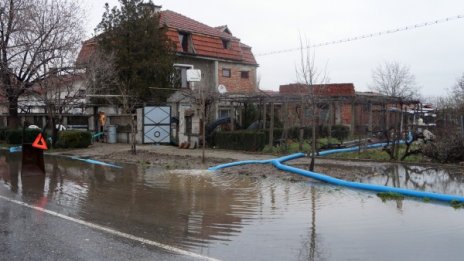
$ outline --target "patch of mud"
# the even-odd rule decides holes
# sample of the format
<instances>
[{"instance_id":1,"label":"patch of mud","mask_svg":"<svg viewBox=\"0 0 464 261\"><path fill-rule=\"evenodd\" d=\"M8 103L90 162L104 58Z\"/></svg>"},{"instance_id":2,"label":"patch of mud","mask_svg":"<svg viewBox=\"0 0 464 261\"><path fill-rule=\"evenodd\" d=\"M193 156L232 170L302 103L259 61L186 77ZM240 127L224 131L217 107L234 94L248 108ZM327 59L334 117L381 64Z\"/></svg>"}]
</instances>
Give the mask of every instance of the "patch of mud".
<instances>
[{"instance_id":1,"label":"patch of mud","mask_svg":"<svg viewBox=\"0 0 464 261\"><path fill-rule=\"evenodd\" d=\"M113 162L120 162L134 164L147 168L157 166L165 169L173 173L200 175L208 173L207 168L220 164L238 161L233 159L215 158L207 157L204 165L201 161L201 157L185 155L168 155L150 151L139 151L135 156L128 150L111 153L97 157L102 160L109 160ZM221 173L233 175L243 175L252 176L258 178L265 178L272 177L291 182L297 182L310 180L310 178L287 172L282 171L270 164L248 164L217 170ZM378 175L376 170L371 166L359 164L338 164L325 162L321 164L316 161L315 172L350 181L357 181L364 177L371 175ZM305 159L300 159L294 162L290 161L285 163L302 169L308 169L309 163L303 163Z\"/></svg>"},{"instance_id":2,"label":"patch of mud","mask_svg":"<svg viewBox=\"0 0 464 261\"><path fill-rule=\"evenodd\" d=\"M214 173L210 171L205 169L174 169L172 170L168 170L168 173L184 175L202 176L205 175L211 175Z\"/></svg>"}]
</instances>

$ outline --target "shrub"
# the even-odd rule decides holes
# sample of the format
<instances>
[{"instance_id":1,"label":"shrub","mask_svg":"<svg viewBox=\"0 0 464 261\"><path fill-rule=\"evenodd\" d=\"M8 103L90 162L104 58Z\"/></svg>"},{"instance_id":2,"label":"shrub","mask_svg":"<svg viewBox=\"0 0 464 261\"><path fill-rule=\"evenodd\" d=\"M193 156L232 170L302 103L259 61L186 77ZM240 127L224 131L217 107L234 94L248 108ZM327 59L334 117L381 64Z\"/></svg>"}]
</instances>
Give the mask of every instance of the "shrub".
<instances>
[{"instance_id":1,"label":"shrub","mask_svg":"<svg viewBox=\"0 0 464 261\"><path fill-rule=\"evenodd\" d=\"M6 141L6 136L7 136L6 134L7 128L0 128L0 141Z\"/></svg>"},{"instance_id":2,"label":"shrub","mask_svg":"<svg viewBox=\"0 0 464 261\"><path fill-rule=\"evenodd\" d=\"M72 130L66 130L68 131L63 131L59 132L58 136L58 140L56 144L56 147L63 148L86 148L91 144L91 140L92 136L90 132L86 131Z\"/></svg>"},{"instance_id":3,"label":"shrub","mask_svg":"<svg viewBox=\"0 0 464 261\"><path fill-rule=\"evenodd\" d=\"M220 132L215 132L213 136L213 140L216 147L223 149L239 150L252 151L259 151L263 149L266 143L266 136L264 132L260 131L253 131L242 130L238 131Z\"/></svg>"},{"instance_id":4,"label":"shrub","mask_svg":"<svg viewBox=\"0 0 464 261\"><path fill-rule=\"evenodd\" d=\"M332 137L336 138L341 141L347 138L349 133L349 128L343 125L333 125L332 128ZM300 127L292 127L288 129L287 137L288 139L299 140ZM316 129L317 134L317 138L328 137L328 126L319 125ZM312 126L307 126L303 128L303 139L308 140L312 138ZM276 140L280 139L283 131L283 129L279 128L274 128L274 139ZM263 130L266 134L266 139L268 142L269 136L269 129Z\"/></svg>"},{"instance_id":5,"label":"shrub","mask_svg":"<svg viewBox=\"0 0 464 261\"><path fill-rule=\"evenodd\" d=\"M424 155L440 162L445 163L454 163L464 161L464 138L458 134L444 136L437 139L433 142L428 143L424 145L423 150L422 149Z\"/></svg>"},{"instance_id":6,"label":"shrub","mask_svg":"<svg viewBox=\"0 0 464 261\"><path fill-rule=\"evenodd\" d=\"M332 126L332 137L336 138L337 139L342 142L343 142L343 140L347 139L349 134L349 127L342 125L336 125Z\"/></svg>"},{"instance_id":7,"label":"shrub","mask_svg":"<svg viewBox=\"0 0 464 261\"><path fill-rule=\"evenodd\" d=\"M14 145L18 144L22 144L22 130L20 129L10 129L6 130L6 140L7 144L14 144Z\"/></svg>"},{"instance_id":8,"label":"shrub","mask_svg":"<svg viewBox=\"0 0 464 261\"><path fill-rule=\"evenodd\" d=\"M12 144L15 145L25 143L29 143L29 144L33 143L37 136L41 131L42 130L36 129L25 129L24 132L24 141L23 138L23 130L21 129L7 129L5 132L6 139L5 139L8 144ZM44 139L46 139L48 135L44 134Z\"/></svg>"}]
</instances>

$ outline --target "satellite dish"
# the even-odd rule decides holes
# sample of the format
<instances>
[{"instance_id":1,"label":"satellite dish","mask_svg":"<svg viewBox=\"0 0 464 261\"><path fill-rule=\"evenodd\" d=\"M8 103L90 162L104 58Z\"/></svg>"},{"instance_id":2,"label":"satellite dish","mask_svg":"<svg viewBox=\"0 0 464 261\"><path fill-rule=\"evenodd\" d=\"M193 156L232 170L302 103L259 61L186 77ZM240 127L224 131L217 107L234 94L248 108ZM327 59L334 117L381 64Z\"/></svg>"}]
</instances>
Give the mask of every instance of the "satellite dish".
<instances>
[{"instance_id":1,"label":"satellite dish","mask_svg":"<svg viewBox=\"0 0 464 261\"><path fill-rule=\"evenodd\" d=\"M227 89L226 86L225 86L221 84L217 87L219 93L222 94L223 94L227 93Z\"/></svg>"}]
</instances>

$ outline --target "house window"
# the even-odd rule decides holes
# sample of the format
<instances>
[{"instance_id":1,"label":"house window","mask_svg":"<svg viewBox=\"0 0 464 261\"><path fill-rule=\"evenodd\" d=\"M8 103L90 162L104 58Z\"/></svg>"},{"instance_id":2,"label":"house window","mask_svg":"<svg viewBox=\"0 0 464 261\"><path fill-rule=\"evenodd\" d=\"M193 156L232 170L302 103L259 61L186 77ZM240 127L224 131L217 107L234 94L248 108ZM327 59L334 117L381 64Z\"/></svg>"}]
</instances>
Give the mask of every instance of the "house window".
<instances>
[{"instance_id":1,"label":"house window","mask_svg":"<svg viewBox=\"0 0 464 261\"><path fill-rule=\"evenodd\" d=\"M248 79L249 77L249 71L241 71L241 78L244 79Z\"/></svg>"},{"instance_id":2,"label":"house window","mask_svg":"<svg viewBox=\"0 0 464 261\"><path fill-rule=\"evenodd\" d=\"M225 68L223 68L222 71L222 76L225 77L230 78L231 76L231 69Z\"/></svg>"},{"instance_id":3,"label":"house window","mask_svg":"<svg viewBox=\"0 0 464 261\"><path fill-rule=\"evenodd\" d=\"M187 80L187 71L188 69L192 69L193 67L192 65L174 64L175 69L174 82L174 87L179 88L189 88L190 86Z\"/></svg>"},{"instance_id":4,"label":"house window","mask_svg":"<svg viewBox=\"0 0 464 261\"><path fill-rule=\"evenodd\" d=\"M179 41L181 45L182 51L188 53L193 53L193 48L191 40L191 34L186 32L179 32Z\"/></svg>"},{"instance_id":5,"label":"house window","mask_svg":"<svg viewBox=\"0 0 464 261\"><path fill-rule=\"evenodd\" d=\"M223 47L225 49L230 49L231 45L230 40L226 39L222 39Z\"/></svg>"}]
</instances>

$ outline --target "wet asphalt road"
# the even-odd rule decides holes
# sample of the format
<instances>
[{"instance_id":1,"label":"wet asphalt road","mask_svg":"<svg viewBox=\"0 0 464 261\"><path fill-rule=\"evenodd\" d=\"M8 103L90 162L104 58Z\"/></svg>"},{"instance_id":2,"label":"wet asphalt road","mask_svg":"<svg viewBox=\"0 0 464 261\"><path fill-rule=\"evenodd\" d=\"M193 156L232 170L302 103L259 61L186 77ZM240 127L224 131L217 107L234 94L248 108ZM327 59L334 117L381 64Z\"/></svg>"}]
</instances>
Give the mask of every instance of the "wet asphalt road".
<instances>
[{"instance_id":1,"label":"wet asphalt road","mask_svg":"<svg viewBox=\"0 0 464 261\"><path fill-rule=\"evenodd\" d=\"M165 250L126 238L96 230L92 228L24 206L5 200L2 195L0 199L0 260L199 260L192 257L169 252Z\"/></svg>"}]
</instances>

